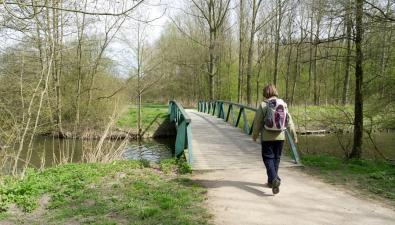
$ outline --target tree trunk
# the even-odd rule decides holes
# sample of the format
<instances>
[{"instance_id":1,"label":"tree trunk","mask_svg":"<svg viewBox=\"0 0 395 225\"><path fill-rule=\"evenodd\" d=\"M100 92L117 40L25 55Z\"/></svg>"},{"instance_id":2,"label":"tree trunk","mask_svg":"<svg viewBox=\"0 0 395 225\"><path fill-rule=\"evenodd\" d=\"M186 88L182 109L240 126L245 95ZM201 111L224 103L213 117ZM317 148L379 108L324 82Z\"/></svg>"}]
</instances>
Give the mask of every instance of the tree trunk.
<instances>
[{"instance_id":1,"label":"tree trunk","mask_svg":"<svg viewBox=\"0 0 395 225\"><path fill-rule=\"evenodd\" d=\"M242 86L244 62L243 50L244 40L244 1L242 0L240 0L240 6L239 33L239 65L238 84L238 102L240 103L242 100Z\"/></svg>"},{"instance_id":2,"label":"tree trunk","mask_svg":"<svg viewBox=\"0 0 395 225\"><path fill-rule=\"evenodd\" d=\"M313 64L311 65L313 66L312 71L314 73L312 73L314 81L314 103L315 105L319 105L320 104L319 93L318 79L317 68L317 57L319 40L320 26L320 18L317 18L317 24L315 37L314 42L314 43ZM320 17L320 15L317 16Z\"/></svg>"},{"instance_id":3,"label":"tree trunk","mask_svg":"<svg viewBox=\"0 0 395 225\"><path fill-rule=\"evenodd\" d=\"M277 0L277 7L276 28L276 33L275 37L276 37L275 41L275 45L274 72L273 82L275 86L277 86L278 78L278 62L279 54L280 36L280 32L282 20L282 0Z\"/></svg>"},{"instance_id":4,"label":"tree trunk","mask_svg":"<svg viewBox=\"0 0 395 225\"><path fill-rule=\"evenodd\" d=\"M57 10L53 9L53 14L54 20L53 18L54 40L54 49L55 53L54 60L53 76L54 80L56 104L56 110L55 108L56 117L55 119L59 137L63 138L65 135L63 130L62 121L62 107L61 86L61 82L60 80L62 72L62 66L63 54L62 50L63 38L63 15L62 11ZM55 0L54 8L62 6L62 1L59 2L59 6ZM60 23L58 22L60 17Z\"/></svg>"},{"instance_id":5,"label":"tree trunk","mask_svg":"<svg viewBox=\"0 0 395 225\"><path fill-rule=\"evenodd\" d=\"M81 95L83 78L82 69L82 47L84 35L85 21L85 14L82 15L82 21L79 25L77 21L77 24L78 28L78 36L77 57L77 70L78 78L77 83L76 104L76 115L74 127L74 135L76 135L76 133L79 129L80 119L80 115ZM85 0L85 5L84 9L86 9L87 4L87 0Z\"/></svg>"},{"instance_id":6,"label":"tree trunk","mask_svg":"<svg viewBox=\"0 0 395 225\"><path fill-rule=\"evenodd\" d=\"M348 1L350 2L347 2L347 8L345 17L346 29L346 48L345 69L345 73L343 86L342 99L342 104L345 105L348 103L349 84L350 82L350 72L351 52L351 44L352 20L351 22L352 5L351 0Z\"/></svg>"},{"instance_id":7,"label":"tree trunk","mask_svg":"<svg viewBox=\"0 0 395 225\"><path fill-rule=\"evenodd\" d=\"M349 158L360 158L362 154L362 149L363 127L363 95L362 91L363 77L363 53L362 49L363 37L363 10L364 0L356 0L355 13L356 22L355 33L356 60L355 69L355 75L356 79L355 84L355 110L354 115L355 113L354 124L354 141L352 151Z\"/></svg>"},{"instance_id":8,"label":"tree trunk","mask_svg":"<svg viewBox=\"0 0 395 225\"><path fill-rule=\"evenodd\" d=\"M256 30L255 26L257 14L258 11L262 0L259 0L259 1L257 5L256 0L253 0L252 3L253 4L252 17L250 35L250 39L249 43L248 54L247 74L247 104L251 106L252 102L252 67L253 61L252 63L253 53L254 41Z\"/></svg>"},{"instance_id":9,"label":"tree trunk","mask_svg":"<svg viewBox=\"0 0 395 225\"><path fill-rule=\"evenodd\" d=\"M308 89L308 100L310 100L311 93L311 89L313 65L313 45L314 47L313 40L313 25L314 27L313 18L314 16L313 12L314 8L312 6L311 10L310 27L310 35L309 58L309 64ZM312 5L314 5L314 0L313 1Z\"/></svg>"}]
</instances>

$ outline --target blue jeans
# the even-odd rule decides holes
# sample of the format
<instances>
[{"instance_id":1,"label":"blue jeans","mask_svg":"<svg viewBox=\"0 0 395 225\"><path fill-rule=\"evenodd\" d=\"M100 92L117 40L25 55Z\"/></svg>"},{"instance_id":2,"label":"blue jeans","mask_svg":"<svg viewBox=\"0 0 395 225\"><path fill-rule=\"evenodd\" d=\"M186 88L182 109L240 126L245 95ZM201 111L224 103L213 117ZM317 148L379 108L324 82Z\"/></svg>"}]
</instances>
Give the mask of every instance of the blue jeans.
<instances>
[{"instance_id":1,"label":"blue jeans","mask_svg":"<svg viewBox=\"0 0 395 225\"><path fill-rule=\"evenodd\" d=\"M262 157L266 168L268 179L268 183L272 183L272 181L276 178L280 179L281 180L278 175L278 172L280 161L284 141L262 141L261 146L262 144Z\"/></svg>"}]
</instances>

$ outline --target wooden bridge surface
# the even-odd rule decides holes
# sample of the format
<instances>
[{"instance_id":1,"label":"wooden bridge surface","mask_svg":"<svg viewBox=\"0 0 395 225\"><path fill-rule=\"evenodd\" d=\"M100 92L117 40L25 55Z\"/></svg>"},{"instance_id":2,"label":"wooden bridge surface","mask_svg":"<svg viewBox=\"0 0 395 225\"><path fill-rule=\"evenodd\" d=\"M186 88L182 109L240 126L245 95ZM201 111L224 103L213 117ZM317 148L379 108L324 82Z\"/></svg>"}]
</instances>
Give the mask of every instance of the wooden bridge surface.
<instances>
[{"instance_id":1,"label":"wooden bridge surface","mask_svg":"<svg viewBox=\"0 0 395 225\"><path fill-rule=\"evenodd\" d=\"M191 119L192 133L192 166L193 170L209 170L232 169L265 168L262 161L260 144L252 141L251 137L243 133L241 129L236 128L225 122L221 119L195 110L186 110ZM296 166L289 158L283 156L280 167Z\"/></svg>"}]
</instances>

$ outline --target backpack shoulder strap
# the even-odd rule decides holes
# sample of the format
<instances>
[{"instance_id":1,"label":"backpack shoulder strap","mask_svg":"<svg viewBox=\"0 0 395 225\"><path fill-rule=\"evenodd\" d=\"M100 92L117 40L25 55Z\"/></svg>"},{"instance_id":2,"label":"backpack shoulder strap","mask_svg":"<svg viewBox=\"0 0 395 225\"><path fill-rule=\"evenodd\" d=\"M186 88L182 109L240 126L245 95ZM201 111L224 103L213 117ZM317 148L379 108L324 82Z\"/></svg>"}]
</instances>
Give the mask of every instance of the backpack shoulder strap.
<instances>
[{"instance_id":1,"label":"backpack shoulder strap","mask_svg":"<svg viewBox=\"0 0 395 225\"><path fill-rule=\"evenodd\" d=\"M265 107L269 106L268 105L268 102L264 100L265 101L261 102L261 106L262 112L265 118L266 114L265 111Z\"/></svg>"}]
</instances>

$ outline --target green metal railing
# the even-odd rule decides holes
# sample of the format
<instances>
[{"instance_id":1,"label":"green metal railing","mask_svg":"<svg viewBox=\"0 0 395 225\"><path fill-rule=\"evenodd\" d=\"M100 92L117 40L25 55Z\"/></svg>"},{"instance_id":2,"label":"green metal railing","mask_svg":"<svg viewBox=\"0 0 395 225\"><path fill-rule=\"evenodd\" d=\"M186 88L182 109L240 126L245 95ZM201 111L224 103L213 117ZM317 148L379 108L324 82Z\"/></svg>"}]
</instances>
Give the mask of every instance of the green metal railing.
<instances>
[{"instance_id":1,"label":"green metal railing","mask_svg":"<svg viewBox=\"0 0 395 225\"><path fill-rule=\"evenodd\" d=\"M190 118L187 114L184 109L180 104L175 101L170 101L169 104L169 110L170 120L171 122L175 122L177 130L176 140L175 147L175 154L177 157L181 156L186 148L188 151L188 155L187 159L190 164L192 163L192 143L191 120Z\"/></svg>"},{"instance_id":2,"label":"green metal railing","mask_svg":"<svg viewBox=\"0 0 395 225\"><path fill-rule=\"evenodd\" d=\"M256 108L251 107L240 104L227 101L223 101L217 100L219 101L198 101L198 111L206 113L223 119L235 127L238 127L241 121L243 122L243 130L245 134L251 135L254 127L254 122L252 122L250 126L248 120L246 111L253 111L255 116ZM296 164L301 164L300 158L295 144L288 130L285 130L286 137L291 149L291 154L293 159L295 160ZM235 118L235 112L238 108L237 116ZM228 107L225 114L225 108L226 104Z\"/></svg>"}]
</instances>

